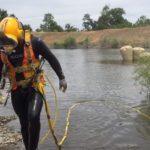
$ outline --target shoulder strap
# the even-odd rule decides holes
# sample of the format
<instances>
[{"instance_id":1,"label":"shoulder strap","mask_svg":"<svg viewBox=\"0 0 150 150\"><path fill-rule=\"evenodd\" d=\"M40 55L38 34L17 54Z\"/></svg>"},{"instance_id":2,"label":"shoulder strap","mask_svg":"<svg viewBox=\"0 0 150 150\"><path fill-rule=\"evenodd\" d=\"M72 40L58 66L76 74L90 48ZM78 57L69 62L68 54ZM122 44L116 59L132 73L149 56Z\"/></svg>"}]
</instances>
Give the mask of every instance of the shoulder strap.
<instances>
[{"instance_id":1,"label":"shoulder strap","mask_svg":"<svg viewBox=\"0 0 150 150\"><path fill-rule=\"evenodd\" d=\"M29 64L33 63L32 62L32 60L30 50L31 39L31 35L30 30L25 30L25 45L26 49L25 47L27 54L27 56Z\"/></svg>"},{"instance_id":2,"label":"shoulder strap","mask_svg":"<svg viewBox=\"0 0 150 150\"><path fill-rule=\"evenodd\" d=\"M30 46L30 41L31 35L30 30L25 30L25 42L26 46Z\"/></svg>"}]
</instances>

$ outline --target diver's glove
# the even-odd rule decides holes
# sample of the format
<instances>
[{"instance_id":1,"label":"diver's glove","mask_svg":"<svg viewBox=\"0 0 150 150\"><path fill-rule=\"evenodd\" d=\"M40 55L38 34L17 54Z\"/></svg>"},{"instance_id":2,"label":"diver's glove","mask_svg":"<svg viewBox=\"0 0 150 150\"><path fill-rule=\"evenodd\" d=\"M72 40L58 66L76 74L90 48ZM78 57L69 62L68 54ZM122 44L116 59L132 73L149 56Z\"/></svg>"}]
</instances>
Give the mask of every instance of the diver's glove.
<instances>
[{"instance_id":1,"label":"diver's glove","mask_svg":"<svg viewBox=\"0 0 150 150\"><path fill-rule=\"evenodd\" d=\"M63 92L65 92L67 88L67 83L65 79L61 79L60 81L59 79L59 89Z\"/></svg>"}]
</instances>

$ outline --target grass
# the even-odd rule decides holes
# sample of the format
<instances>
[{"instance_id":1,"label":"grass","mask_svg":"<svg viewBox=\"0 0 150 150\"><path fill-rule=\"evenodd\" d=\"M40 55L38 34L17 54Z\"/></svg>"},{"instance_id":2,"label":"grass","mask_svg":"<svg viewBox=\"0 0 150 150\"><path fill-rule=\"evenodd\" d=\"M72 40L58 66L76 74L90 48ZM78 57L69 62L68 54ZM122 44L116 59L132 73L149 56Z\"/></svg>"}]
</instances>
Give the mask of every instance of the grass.
<instances>
[{"instance_id":1,"label":"grass","mask_svg":"<svg viewBox=\"0 0 150 150\"><path fill-rule=\"evenodd\" d=\"M45 33L41 32L34 32L33 34L39 37L45 41L48 45L49 47L53 47L54 43L60 43L58 44L64 43L67 38L71 37L76 40L77 47L81 48L85 46L82 46L88 44L88 47L96 47L98 48L103 47L108 48L106 47L113 48L117 48L127 44L128 45L132 45L133 47L140 46L146 48L150 48L150 26L146 26L148 27L127 28L119 29L109 29L96 31L82 32L49 32Z\"/></svg>"}]
</instances>

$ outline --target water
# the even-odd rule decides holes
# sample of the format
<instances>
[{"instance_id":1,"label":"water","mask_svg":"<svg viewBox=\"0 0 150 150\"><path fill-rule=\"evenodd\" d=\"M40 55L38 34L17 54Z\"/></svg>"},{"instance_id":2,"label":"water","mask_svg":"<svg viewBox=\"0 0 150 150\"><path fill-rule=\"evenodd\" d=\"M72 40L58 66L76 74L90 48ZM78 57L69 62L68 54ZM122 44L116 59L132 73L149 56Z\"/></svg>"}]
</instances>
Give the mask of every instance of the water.
<instances>
[{"instance_id":1,"label":"water","mask_svg":"<svg viewBox=\"0 0 150 150\"><path fill-rule=\"evenodd\" d=\"M145 94L140 93L141 88L134 84L133 75L135 64L124 64L121 59L121 56L118 49L104 50L93 49L85 50L80 49L74 50L65 50L53 50L53 52L57 57L61 63L63 69L68 83L68 91L64 94L58 90L58 79L54 72L50 68L48 64L45 64L46 73L54 83L59 101L59 117L55 127L59 140L62 136L64 131L66 115L69 107L78 102L84 102L81 104L74 108L71 114L68 137L64 143L62 149L69 150L149 150L150 144L150 120L141 115L133 110L131 107L142 106L141 111L150 115L148 107L142 107L148 105L149 107L149 102L146 98ZM53 150L57 149L52 138L48 138L43 144L39 145L39 149L46 150L50 149ZM41 116L41 122L42 126L41 133L41 137L48 131L48 127L44 109L43 110ZM46 89L48 98L51 108L51 112L54 112L54 101L52 89L47 86ZM11 128L15 128L18 127L18 122L16 121L11 123ZM8 110L13 111L9 102L4 111Z\"/></svg>"}]
</instances>

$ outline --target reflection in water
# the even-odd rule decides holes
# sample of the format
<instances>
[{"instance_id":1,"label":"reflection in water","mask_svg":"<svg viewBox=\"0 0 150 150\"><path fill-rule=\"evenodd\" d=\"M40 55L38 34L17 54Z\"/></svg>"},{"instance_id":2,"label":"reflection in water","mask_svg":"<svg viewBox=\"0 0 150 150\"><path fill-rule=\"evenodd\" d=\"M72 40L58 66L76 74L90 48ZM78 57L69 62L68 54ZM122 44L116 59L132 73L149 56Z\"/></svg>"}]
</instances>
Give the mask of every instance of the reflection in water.
<instances>
[{"instance_id":1,"label":"reflection in water","mask_svg":"<svg viewBox=\"0 0 150 150\"><path fill-rule=\"evenodd\" d=\"M80 49L76 50L61 50L53 50L54 53L60 61L68 82L68 91L64 94L60 93L58 89L58 80L55 74L46 63L45 67L47 73L53 81L58 95L59 103L59 117L55 128L58 136L60 137L63 135L65 124L65 120L68 108L78 102L82 102L82 104L77 107L72 111L68 137L63 146L64 150L121 150L149 150L150 144L150 139L149 120L147 120L130 108L140 105L144 101L146 101L144 95L140 93L140 87L135 85L133 80L134 64L124 64L118 49L104 50L93 49L85 50ZM54 107L53 94L51 88L47 86L46 89L47 97L51 107L52 116L53 118ZM45 150L49 149L56 150L55 144L50 138L43 144L39 146L40 149ZM42 126L41 135L42 137L48 129L44 108L41 117ZM147 113L148 109L141 110ZM90 103L83 103L88 101ZM92 101L96 101L93 104Z\"/></svg>"},{"instance_id":2,"label":"reflection in water","mask_svg":"<svg viewBox=\"0 0 150 150\"><path fill-rule=\"evenodd\" d=\"M121 65L124 63L120 60L101 60L98 62L96 63L107 64L115 64L118 65L116 64Z\"/></svg>"},{"instance_id":3,"label":"reflection in water","mask_svg":"<svg viewBox=\"0 0 150 150\"><path fill-rule=\"evenodd\" d=\"M133 63L131 62L127 62L120 60L101 60L98 62L97 63L105 64L109 64L114 65L112 64L117 65L133 65Z\"/></svg>"}]
</instances>

